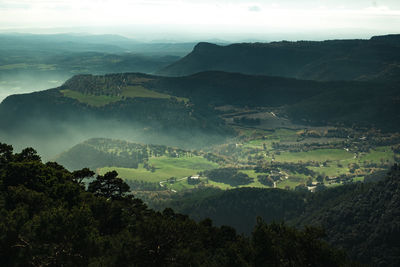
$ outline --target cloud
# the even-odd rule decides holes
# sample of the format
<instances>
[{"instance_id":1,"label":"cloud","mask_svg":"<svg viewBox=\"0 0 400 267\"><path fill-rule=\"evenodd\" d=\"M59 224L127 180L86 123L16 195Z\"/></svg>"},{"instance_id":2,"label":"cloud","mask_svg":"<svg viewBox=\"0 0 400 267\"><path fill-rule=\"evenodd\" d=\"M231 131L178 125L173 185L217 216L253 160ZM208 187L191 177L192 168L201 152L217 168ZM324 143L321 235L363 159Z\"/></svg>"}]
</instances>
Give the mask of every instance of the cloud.
<instances>
[{"instance_id":1,"label":"cloud","mask_svg":"<svg viewBox=\"0 0 400 267\"><path fill-rule=\"evenodd\" d=\"M185 32L190 33L201 31L208 33L213 31L226 32L254 32L265 33L267 29L279 32L283 30L301 32L318 29L328 31L333 28L340 29L375 29L388 32L397 32L400 27L400 0L299 0L295 1L291 0L205 0L201 1L189 0L0 0L0 29L14 28L69 27L138 25L138 28L146 25L159 29L167 25L174 25L175 29L185 28Z\"/></svg>"},{"instance_id":2,"label":"cloud","mask_svg":"<svg viewBox=\"0 0 400 267\"><path fill-rule=\"evenodd\" d=\"M247 9L251 12L260 12L261 10L262 9L258 6L254 5L255 6L251 6Z\"/></svg>"}]
</instances>

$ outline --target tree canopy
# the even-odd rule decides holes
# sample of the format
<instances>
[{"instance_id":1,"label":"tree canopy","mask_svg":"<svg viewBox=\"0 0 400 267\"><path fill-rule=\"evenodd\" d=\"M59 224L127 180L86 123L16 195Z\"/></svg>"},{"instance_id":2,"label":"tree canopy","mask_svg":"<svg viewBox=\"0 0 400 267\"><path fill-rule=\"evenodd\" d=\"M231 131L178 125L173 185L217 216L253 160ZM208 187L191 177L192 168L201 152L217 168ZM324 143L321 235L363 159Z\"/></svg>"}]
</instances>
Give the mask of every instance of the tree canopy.
<instances>
[{"instance_id":1,"label":"tree canopy","mask_svg":"<svg viewBox=\"0 0 400 267\"><path fill-rule=\"evenodd\" d=\"M109 172L102 176L97 176L89 185L87 190L83 187L80 178L94 174L86 169L76 172L70 172L57 163L42 163L35 150L29 149L14 154L11 146L0 144L0 257L4 266L266 266L341 266L347 261L346 257L336 250L329 247L321 238L317 230L300 231L282 224L269 225L260 220L250 237L239 236L234 229L228 226L214 227L211 220L207 219L198 223L184 215L176 213L171 209L166 209L162 212L157 212L150 209L140 200L127 193L129 189L123 180L117 178L117 172Z\"/></svg>"}]
</instances>

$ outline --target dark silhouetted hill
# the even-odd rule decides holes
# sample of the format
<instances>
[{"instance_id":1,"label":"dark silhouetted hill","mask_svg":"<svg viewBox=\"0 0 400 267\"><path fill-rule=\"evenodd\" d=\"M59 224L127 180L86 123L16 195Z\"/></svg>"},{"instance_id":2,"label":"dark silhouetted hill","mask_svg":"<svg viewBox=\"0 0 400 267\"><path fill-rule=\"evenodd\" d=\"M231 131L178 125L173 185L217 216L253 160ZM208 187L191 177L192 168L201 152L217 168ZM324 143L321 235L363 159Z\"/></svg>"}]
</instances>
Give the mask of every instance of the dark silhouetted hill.
<instances>
[{"instance_id":1,"label":"dark silhouetted hill","mask_svg":"<svg viewBox=\"0 0 400 267\"><path fill-rule=\"evenodd\" d=\"M399 76L390 73L398 73L400 66L400 46L399 35L373 37L369 40L334 40L319 42L312 41L257 43L242 43L220 46L209 43L200 43L196 45L192 52L180 60L160 70L158 74L170 76L184 76L204 71L215 70L251 74L289 77L310 80L380 80L384 77L399 81Z\"/></svg>"}]
</instances>

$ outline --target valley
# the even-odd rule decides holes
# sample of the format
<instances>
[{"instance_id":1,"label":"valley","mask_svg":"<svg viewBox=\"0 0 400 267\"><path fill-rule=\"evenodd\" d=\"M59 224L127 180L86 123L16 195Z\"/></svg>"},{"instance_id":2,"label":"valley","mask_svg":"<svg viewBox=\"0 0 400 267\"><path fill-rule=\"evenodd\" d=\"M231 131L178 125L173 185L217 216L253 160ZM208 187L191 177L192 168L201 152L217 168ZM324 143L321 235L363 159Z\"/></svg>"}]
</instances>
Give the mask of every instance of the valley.
<instances>
[{"instance_id":1,"label":"valley","mask_svg":"<svg viewBox=\"0 0 400 267\"><path fill-rule=\"evenodd\" d=\"M261 257L268 254L273 266L354 266L370 263L374 266L397 266L400 261L398 240L392 237L399 234L400 95L399 78L399 35L376 36L366 40L343 40L223 44L197 43L141 43L119 36L77 36L70 35L46 36L0 35L5 45L0 49L0 88L8 91L0 105L0 213L7 216L0 223L0 229L7 229L8 235L0 236L0 244L16 257L37 246L48 254L76 258L77 266L123 266L128 260L138 266L182 266L194 257L193 266L264 266L269 260ZM65 228L70 231L67 237L62 232L53 243L48 239ZM85 243L85 257L76 252L83 238ZM40 266L56 262L43 256ZM274 248L274 257L264 251ZM78 235L73 243L68 237ZM56 226L47 232L47 225Z\"/></svg>"},{"instance_id":2,"label":"valley","mask_svg":"<svg viewBox=\"0 0 400 267\"><path fill-rule=\"evenodd\" d=\"M98 149L107 156L120 155L116 159L104 161L104 166L100 165L93 166L100 175L112 170L116 170L121 178L128 182L134 181L152 185L152 196L157 191L171 190L175 192L197 188L212 187L223 189L230 189L242 187L278 188L285 189L314 191L354 182L361 182L387 170L395 163L400 163L399 149L400 145L400 135L384 133L373 130L326 127L298 129L279 128L272 130L255 129L236 125L237 137L230 139L227 143L216 145L200 150L191 150L185 151L165 146L161 146L156 150L149 149L143 161L133 168L129 168L123 163L128 161L123 155L134 157L134 153L125 149L125 145L121 145L119 141L104 139L87 141L92 143L103 142L107 144L107 150ZM219 168L230 168L249 177L249 181L241 185L235 186L208 178L204 171ZM89 152L83 148L79 153L74 155L72 151L63 153L57 160L64 165L79 168L86 166L92 166L90 162L81 161ZM69 163L65 158L75 159L76 162ZM99 161L99 157L91 156ZM136 192L135 185L131 189ZM189 177L196 176L195 180ZM161 181L163 186L158 185Z\"/></svg>"},{"instance_id":3,"label":"valley","mask_svg":"<svg viewBox=\"0 0 400 267\"><path fill-rule=\"evenodd\" d=\"M116 73L132 71L151 73L174 62L192 49L194 43L180 43L176 44L160 43L145 43L115 35L103 35L93 36L89 35L61 34L52 35L12 34L1 33L0 38L0 91L0 101L12 94L18 94L39 91L60 86L66 80L77 74L97 74Z\"/></svg>"}]
</instances>

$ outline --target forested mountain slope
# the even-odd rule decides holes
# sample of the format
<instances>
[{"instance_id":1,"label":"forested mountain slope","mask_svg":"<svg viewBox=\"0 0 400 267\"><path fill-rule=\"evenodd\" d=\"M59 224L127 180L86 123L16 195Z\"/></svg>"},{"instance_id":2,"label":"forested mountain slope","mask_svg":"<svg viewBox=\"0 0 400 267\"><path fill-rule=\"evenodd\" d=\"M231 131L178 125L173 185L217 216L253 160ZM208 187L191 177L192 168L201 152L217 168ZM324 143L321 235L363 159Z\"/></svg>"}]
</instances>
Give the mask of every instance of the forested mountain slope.
<instances>
[{"instance_id":1,"label":"forested mountain slope","mask_svg":"<svg viewBox=\"0 0 400 267\"><path fill-rule=\"evenodd\" d=\"M305 213L299 218L295 220L298 224L307 225L322 226L326 231L327 235L327 239L330 243L343 248L354 258L367 263L371 262L375 266L398 266L400 263L400 242L398 238L400 234L400 169L396 164L387 176L385 180L377 183L370 183L353 185L348 188L342 188L313 195L307 208Z\"/></svg>"},{"instance_id":2,"label":"forested mountain slope","mask_svg":"<svg viewBox=\"0 0 400 267\"><path fill-rule=\"evenodd\" d=\"M218 106L229 105L244 107L275 107L284 106L283 111L288 118L301 124L311 124L324 125L338 123L344 123L350 125L357 124L373 126L390 131L395 131L399 129L400 113L400 84L396 82L383 84L376 82L358 82L348 81L322 82L275 77L248 75L215 71L208 71L184 77L173 77L159 78L149 82L149 86L158 90L162 90L173 94L190 98L197 106L204 107L208 105Z\"/></svg>"},{"instance_id":3,"label":"forested mountain slope","mask_svg":"<svg viewBox=\"0 0 400 267\"><path fill-rule=\"evenodd\" d=\"M177 76L184 76L204 71L215 70L250 74L280 76L311 80L386 80L399 80L398 74L400 66L400 35L375 36L369 40L334 40L319 42L306 41L290 42L285 41L266 43L240 43L223 46L207 43L198 43L190 54L158 72L162 75Z\"/></svg>"},{"instance_id":4,"label":"forested mountain slope","mask_svg":"<svg viewBox=\"0 0 400 267\"><path fill-rule=\"evenodd\" d=\"M320 227L326 231L326 240L330 243L345 250L352 258L373 266L398 266L400 262L400 246L398 238L400 231L400 169L396 164L383 181L374 183L361 183L345 185L315 193L300 192L275 189L243 188L226 191L212 191L208 192L196 191L175 196L172 201L155 203L156 208L167 206L172 207L178 211L185 213L198 220L209 217L215 221L218 226L226 224L234 227L241 232L250 233L257 216L261 216L268 222L285 220L299 227L310 225Z\"/></svg>"},{"instance_id":5,"label":"forested mountain slope","mask_svg":"<svg viewBox=\"0 0 400 267\"><path fill-rule=\"evenodd\" d=\"M280 108L280 115L301 124L326 125L361 125L380 128L387 131L395 131L399 129L400 112L399 108L400 88L396 83L384 84L373 82L322 82L263 76L258 76L221 72L206 72L184 77L164 77L133 73L113 74L96 76L92 75L76 75L60 87L35 93L9 96L0 105L0 133L4 140L15 143L12 139L19 138L19 144L23 139L47 138L47 144L54 137L61 137L68 132L68 144L55 152L59 153L69 147L71 143L77 143L92 137L106 137L132 140L136 142L153 143L189 147L199 147L221 141L233 133L220 117L220 113L215 107L231 105L242 108L254 108L263 107ZM41 147L42 142L36 139L36 144ZM55 140L60 144L67 140Z\"/></svg>"}]
</instances>

